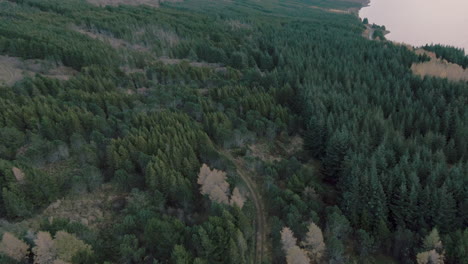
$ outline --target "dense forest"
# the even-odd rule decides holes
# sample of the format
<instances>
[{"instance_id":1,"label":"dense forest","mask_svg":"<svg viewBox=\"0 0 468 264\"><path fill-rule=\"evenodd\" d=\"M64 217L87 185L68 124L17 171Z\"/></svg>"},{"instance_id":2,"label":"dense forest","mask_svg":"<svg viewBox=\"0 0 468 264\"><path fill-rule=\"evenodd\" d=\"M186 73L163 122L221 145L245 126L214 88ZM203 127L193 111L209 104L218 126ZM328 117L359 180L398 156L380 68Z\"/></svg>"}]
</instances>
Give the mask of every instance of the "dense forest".
<instances>
[{"instance_id":1,"label":"dense forest","mask_svg":"<svg viewBox=\"0 0 468 264\"><path fill-rule=\"evenodd\" d=\"M315 0L253 0L160 2L159 7L143 5L95 5L113 1L57 0L7 0L0 3L0 263L84 263L171 263L175 264L248 263L369 263L468 264L468 83L412 75L411 64L427 59L402 46L383 40L369 40L361 35L366 27L354 13L335 10L354 10L360 7L355 1ZM463 50L439 45L422 47L466 68L468 62ZM19 68L3 62L13 57L34 66ZM22 72L21 80L11 81L12 72Z\"/></svg>"}]
</instances>

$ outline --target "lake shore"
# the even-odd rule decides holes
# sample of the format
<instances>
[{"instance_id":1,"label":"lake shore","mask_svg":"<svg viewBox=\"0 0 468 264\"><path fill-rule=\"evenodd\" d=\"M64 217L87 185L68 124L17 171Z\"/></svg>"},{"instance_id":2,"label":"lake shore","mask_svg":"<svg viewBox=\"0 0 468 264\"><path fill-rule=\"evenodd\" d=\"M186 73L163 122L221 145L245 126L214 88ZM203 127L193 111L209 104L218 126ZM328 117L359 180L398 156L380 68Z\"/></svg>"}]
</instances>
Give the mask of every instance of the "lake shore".
<instances>
[{"instance_id":1,"label":"lake shore","mask_svg":"<svg viewBox=\"0 0 468 264\"><path fill-rule=\"evenodd\" d=\"M419 55L427 55L430 59L429 61L421 63L413 63L411 67L413 74L417 75L423 78L426 76L430 76L434 77L445 78L451 81L468 81L468 69L463 69L460 65L452 63L440 58L437 58L435 53L426 51L419 46L417 46L403 42L400 42L392 40L385 40L396 45L401 45L407 47L409 50L414 52ZM365 24L366 28L362 35L366 38L370 40L374 40L374 33L376 29L373 26L373 24ZM363 8L369 6L370 0L362 0ZM382 32L384 36L391 32L386 29ZM356 14L363 20L364 18L359 16L359 10Z\"/></svg>"}]
</instances>

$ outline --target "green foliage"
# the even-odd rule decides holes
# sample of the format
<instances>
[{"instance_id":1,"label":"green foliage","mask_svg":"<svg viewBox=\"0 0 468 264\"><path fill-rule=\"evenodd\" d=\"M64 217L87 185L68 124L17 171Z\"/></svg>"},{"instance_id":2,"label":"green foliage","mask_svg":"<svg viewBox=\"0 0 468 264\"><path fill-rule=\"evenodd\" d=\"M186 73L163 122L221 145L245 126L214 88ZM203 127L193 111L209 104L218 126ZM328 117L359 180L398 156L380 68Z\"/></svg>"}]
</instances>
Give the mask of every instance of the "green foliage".
<instances>
[{"instance_id":1,"label":"green foliage","mask_svg":"<svg viewBox=\"0 0 468 264\"><path fill-rule=\"evenodd\" d=\"M81 0L13 0L0 2L0 54L29 59L40 59L54 66L66 65L79 72L67 80L59 80L41 75L27 77L10 87L0 86L0 214L12 221L29 217L67 194L83 195L98 190L103 182L111 182L119 186L123 194L130 193L123 210L113 212L113 225L100 227L94 235L87 228L61 220L41 224L41 229L54 233L63 230L72 233L93 247L95 253L81 252L71 260L76 263L251 263L253 255L254 235L248 213L249 201L243 210L216 205L210 208L199 192L195 177L201 163L227 171L229 176L235 175L235 164L219 153L220 149L239 148L249 156L248 146L260 137L273 142L279 135L302 134L306 153L271 163L254 160L249 164L258 174L267 205L273 244L273 263L280 263L283 258L279 245L279 230L286 224L301 238L311 220L323 227L330 263L348 262L350 252L361 255L363 260L382 252L392 255L403 263L412 261L422 238L436 225L446 249L447 263L462 263L466 259L467 189L468 130L466 109L467 85L434 78L423 79L411 75L409 67L420 58L403 47L386 42L371 42L361 36L364 27L356 16L326 12L309 6L348 9L358 5L342 1L187 1L180 3L164 3L157 9L141 6L95 6ZM441 57L466 67L466 58L461 50L435 45L424 47ZM12 170L15 166L26 175L23 181L17 180ZM311 169L310 158L321 167L318 171ZM352 240L358 241L359 246L351 249ZM377 37L385 28L377 28Z\"/></svg>"},{"instance_id":2,"label":"green foliage","mask_svg":"<svg viewBox=\"0 0 468 264\"><path fill-rule=\"evenodd\" d=\"M458 48L449 46L439 45L426 45L422 48L428 51L434 52L438 58L441 58L453 63L455 63L461 66L465 69L468 67L468 56L464 54L466 50Z\"/></svg>"},{"instance_id":3,"label":"green foliage","mask_svg":"<svg viewBox=\"0 0 468 264\"><path fill-rule=\"evenodd\" d=\"M47 205L56 199L61 193L61 185L65 183L60 180L39 170L24 165L16 167L10 162L2 160L0 160L0 177L2 185L2 197L1 210L5 211L7 216L13 218L31 216L35 207L42 207ZM14 175L13 168L19 169L20 173L23 173L23 178L18 178L17 175Z\"/></svg>"}]
</instances>

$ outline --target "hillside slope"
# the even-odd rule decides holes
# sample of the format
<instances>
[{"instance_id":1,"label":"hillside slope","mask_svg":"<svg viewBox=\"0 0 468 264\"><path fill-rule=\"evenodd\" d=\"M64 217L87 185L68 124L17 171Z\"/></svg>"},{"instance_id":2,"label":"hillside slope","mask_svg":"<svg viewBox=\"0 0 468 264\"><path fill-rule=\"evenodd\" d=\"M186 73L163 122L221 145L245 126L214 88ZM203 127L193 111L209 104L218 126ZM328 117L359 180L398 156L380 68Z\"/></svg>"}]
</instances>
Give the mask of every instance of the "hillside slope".
<instances>
[{"instance_id":1,"label":"hillside slope","mask_svg":"<svg viewBox=\"0 0 468 264\"><path fill-rule=\"evenodd\" d=\"M444 259L444 263L466 263L468 236L468 102L468 83L413 75L411 66L426 59L403 47L384 41L372 41L362 37L365 27L352 11L361 5L353 1L302 0L230 1L190 0L182 2L159 2L153 5L109 5L81 0L0 0L0 193L0 263L149 263L430 263Z\"/></svg>"}]
</instances>

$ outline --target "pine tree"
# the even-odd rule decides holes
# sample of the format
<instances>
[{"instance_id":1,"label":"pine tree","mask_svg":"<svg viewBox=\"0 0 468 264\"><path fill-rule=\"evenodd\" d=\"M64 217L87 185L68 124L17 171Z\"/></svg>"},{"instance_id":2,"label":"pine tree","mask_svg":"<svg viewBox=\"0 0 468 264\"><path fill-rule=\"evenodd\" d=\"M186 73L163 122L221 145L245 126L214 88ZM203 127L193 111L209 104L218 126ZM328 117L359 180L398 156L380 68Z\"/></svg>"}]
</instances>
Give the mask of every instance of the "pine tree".
<instances>
[{"instance_id":1,"label":"pine tree","mask_svg":"<svg viewBox=\"0 0 468 264\"><path fill-rule=\"evenodd\" d=\"M323 159L324 172L327 176L327 179L333 182L337 182L343 169L343 164L346 154L348 150L348 137L346 132L340 132L334 133L326 145L325 155Z\"/></svg>"},{"instance_id":2,"label":"pine tree","mask_svg":"<svg viewBox=\"0 0 468 264\"><path fill-rule=\"evenodd\" d=\"M307 129L304 138L304 148L309 151L312 157L319 159L325 154L325 148L327 141L326 129L323 120L317 120L319 119L314 117L309 120L307 125Z\"/></svg>"},{"instance_id":3,"label":"pine tree","mask_svg":"<svg viewBox=\"0 0 468 264\"><path fill-rule=\"evenodd\" d=\"M187 251L183 245L175 245L171 256L171 263L176 264L187 264L191 263L191 257L189 252L187 252Z\"/></svg>"}]
</instances>

